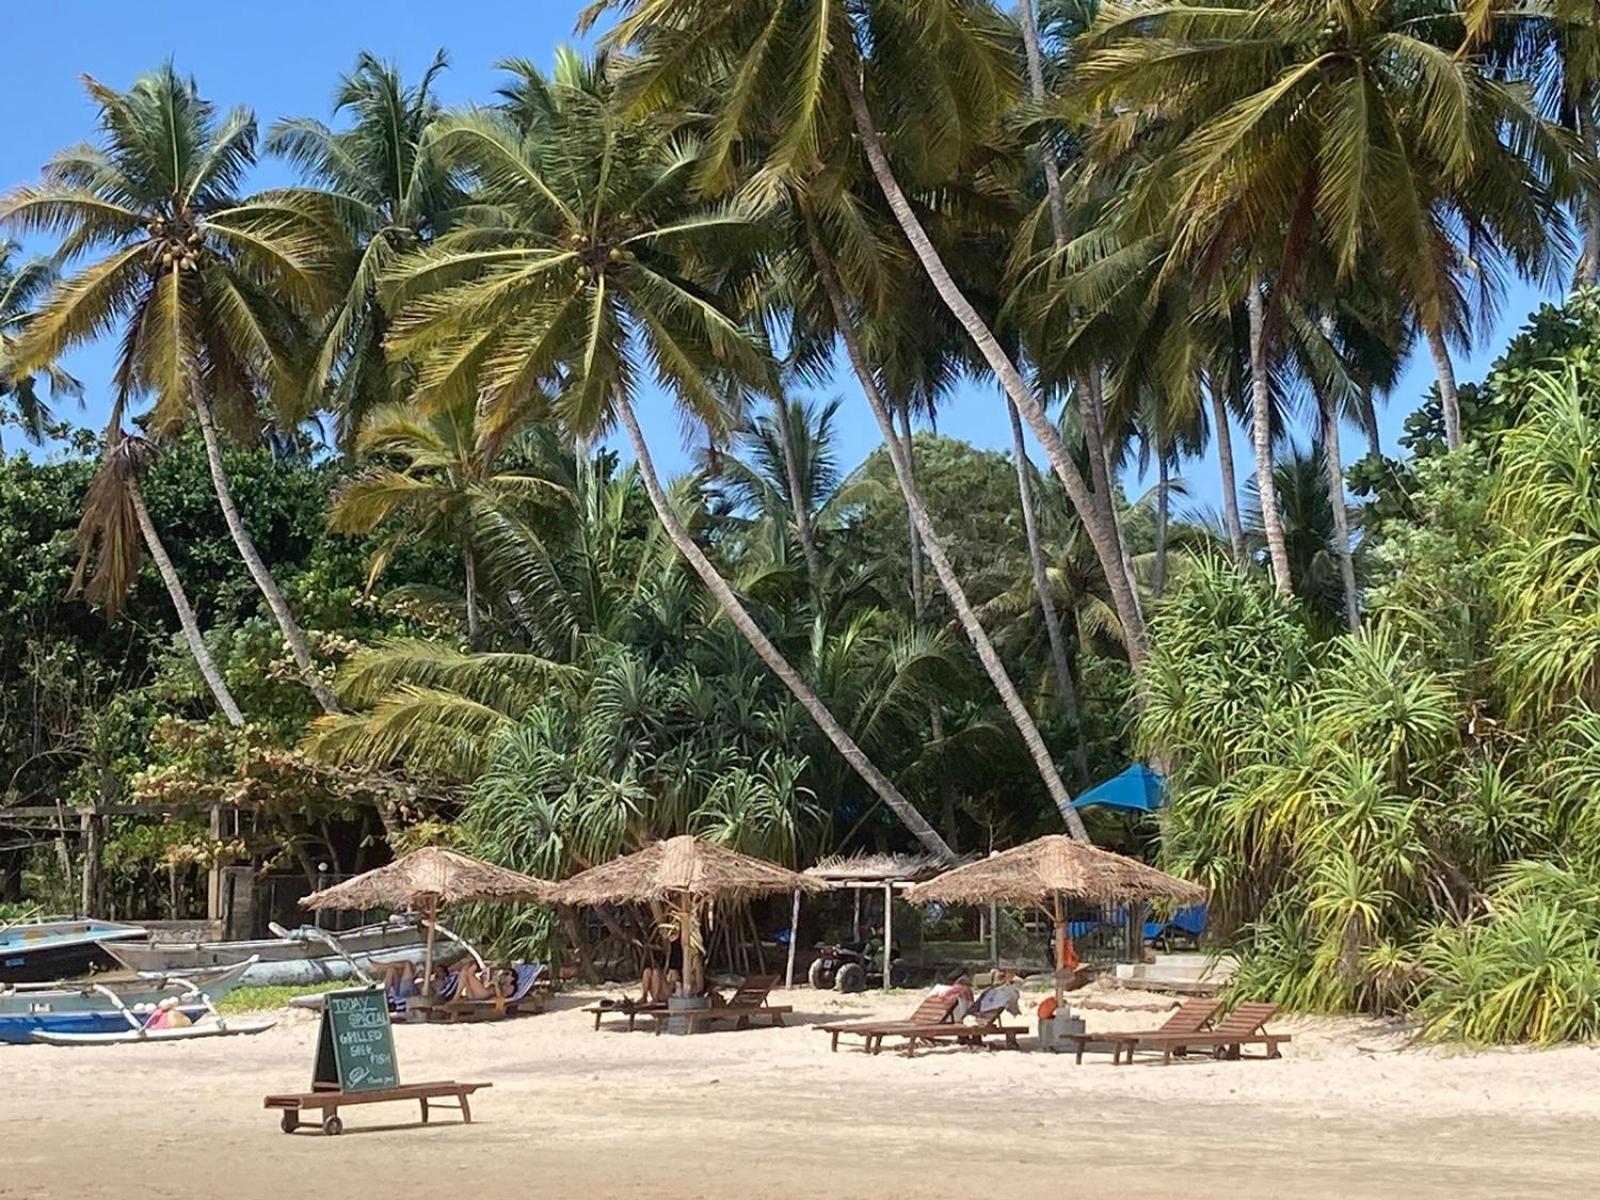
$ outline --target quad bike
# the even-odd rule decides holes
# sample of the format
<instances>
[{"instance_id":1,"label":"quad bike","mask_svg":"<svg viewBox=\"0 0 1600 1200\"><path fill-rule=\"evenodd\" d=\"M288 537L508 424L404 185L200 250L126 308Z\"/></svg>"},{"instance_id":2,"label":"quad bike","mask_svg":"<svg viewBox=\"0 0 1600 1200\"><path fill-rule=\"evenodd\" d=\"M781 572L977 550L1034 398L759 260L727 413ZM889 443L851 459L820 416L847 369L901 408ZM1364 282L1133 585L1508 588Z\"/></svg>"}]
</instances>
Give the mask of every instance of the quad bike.
<instances>
[{"instance_id":1,"label":"quad bike","mask_svg":"<svg viewBox=\"0 0 1600 1200\"><path fill-rule=\"evenodd\" d=\"M880 952L869 957L863 948L838 944L817 944L818 956L812 963L808 973L809 982L814 989L823 990L831 989L846 993L863 991L870 986L883 986ZM897 988L909 986L911 979L911 969L900 957L898 949L892 949L888 987Z\"/></svg>"}]
</instances>

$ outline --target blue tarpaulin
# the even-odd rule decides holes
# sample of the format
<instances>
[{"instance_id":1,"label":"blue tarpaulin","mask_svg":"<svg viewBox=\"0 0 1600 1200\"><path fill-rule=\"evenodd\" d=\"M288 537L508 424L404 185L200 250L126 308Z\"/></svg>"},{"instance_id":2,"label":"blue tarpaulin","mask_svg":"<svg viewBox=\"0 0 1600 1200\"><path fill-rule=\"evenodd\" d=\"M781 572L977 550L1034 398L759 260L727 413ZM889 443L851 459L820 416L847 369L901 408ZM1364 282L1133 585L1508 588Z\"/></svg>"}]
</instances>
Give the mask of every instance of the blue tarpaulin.
<instances>
[{"instance_id":1,"label":"blue tarpaulin","mask_svg":"<svg viewBox=\"0 0 1600 1200\"><path fill-rule=\"evenodd\" d=\"M1101 806L1141 812L1154 812L1163 802L1163 777L1145 764L1135 764L1117 775L1095 786L1073 801L1073 806L1080 809L1095 806Z\"/></svg>"}]
</instances>

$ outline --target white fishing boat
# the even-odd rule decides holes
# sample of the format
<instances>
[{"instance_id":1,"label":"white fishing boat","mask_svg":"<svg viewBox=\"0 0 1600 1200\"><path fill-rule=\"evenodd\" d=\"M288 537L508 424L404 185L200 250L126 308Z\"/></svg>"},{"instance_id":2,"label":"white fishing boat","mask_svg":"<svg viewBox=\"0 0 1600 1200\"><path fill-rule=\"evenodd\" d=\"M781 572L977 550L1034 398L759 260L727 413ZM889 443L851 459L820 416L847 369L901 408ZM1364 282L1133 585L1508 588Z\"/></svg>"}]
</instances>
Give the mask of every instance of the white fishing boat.
<instances>
[{"instance_id":1,"label":"white fishing boat","mask_svg":"<svg viewBox=\"0 0 1600 1200\"><path fill-rule=\"evenodd\" d=\"M127 967L143 976L230 966L255 958L244 978L245 985L311 987L362 978L371 971L373 962L407 961L420 964L425 954L425 934L413 921L392 921L333 934L313 926L280 931L277 938L234 942L128 942L109 944L105 948Z\"/></svg>"}]
</instances>

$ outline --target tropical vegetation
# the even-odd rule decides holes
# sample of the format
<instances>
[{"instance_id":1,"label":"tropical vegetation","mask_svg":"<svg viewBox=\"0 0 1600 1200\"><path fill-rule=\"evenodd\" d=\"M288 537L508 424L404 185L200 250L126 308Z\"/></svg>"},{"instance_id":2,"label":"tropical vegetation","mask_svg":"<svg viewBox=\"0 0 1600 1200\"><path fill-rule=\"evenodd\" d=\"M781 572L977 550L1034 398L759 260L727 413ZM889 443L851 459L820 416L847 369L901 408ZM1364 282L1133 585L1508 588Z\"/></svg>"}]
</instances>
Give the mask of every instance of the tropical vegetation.
<instances>
[{"instance_id":1,"label":"tropical vegetation","mask_svg":"<svg viewBox=\"0 0 1600 1200\"><path fill-rule=\"evenodd\" d=\"M1414 1011L1433 1037L1541 1041L1600 1036L1600 689L1593 464L1600 456L1599 63L1585 16L1495 4L1024 3L1013 13L987 0L599 0L583 20L598 49L502 62L504 87L459 110L440 101L443 52L417 78L362 52L323 115L223 113L171 62L122 89L87 79L98 127L0 196L0 251L0 428L17 427L1 463L0 902L175 917L206 907L205 876L227 865L317 879L444 839L530 873L556 877L686 830L791 865L841 851L912 849L946 860L1057 830L1142 851L1211 889L1210 944L1239 956L1236 990L1315 1010ZM1075 793L1142 756L1168 777L1159 834L1073 807ZM1457 379L1514 285L1560 288L1572 293L1536 313L1481 383ZM112 378L88 381L99 432L63 418L77 347L114 346ZM497 941L568 940L584 955L589 931L534 910L480 918ZM982 410L999 450L941 436L938 420L955 405ZM865 406L881 440L860 455L837 433L843 409ZM653 430L677 426L693 469L666 478ZM1379 407L1393 396L1414 409L1388 457ZM1414 359L1431 379L1426 395L1394 396ZM292 182L254 186L264 155Z\"/></svg>"}]
</instances>

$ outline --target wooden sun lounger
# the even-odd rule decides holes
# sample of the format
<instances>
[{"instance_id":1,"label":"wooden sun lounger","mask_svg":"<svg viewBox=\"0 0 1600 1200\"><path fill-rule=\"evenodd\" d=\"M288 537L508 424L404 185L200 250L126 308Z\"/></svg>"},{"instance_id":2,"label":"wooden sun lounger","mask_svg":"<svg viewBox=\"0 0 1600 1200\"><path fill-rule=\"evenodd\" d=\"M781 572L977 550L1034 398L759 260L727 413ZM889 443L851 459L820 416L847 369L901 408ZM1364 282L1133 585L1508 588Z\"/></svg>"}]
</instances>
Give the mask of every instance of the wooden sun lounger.
<instances>
[{"instance_id":1,"label":"wooden sun lounger","mask_svg":"<svg viewBox=\"0 0 1600 1200\"><path fill-rule=\"evenodd\" d=\"M978 1015L974 1024L958 1023L951 1021L921 1026L903 1026L896 1028L885 1028L882 1032L868 1037L867 1051L875 1055L881 1052L884 1037L905 1038L904 1052L908 1055L913 1055L918 1045L948 1042L974 1047L986 1045L991 1039L1002 1039L1005 1049L1021 1049L1017 1038L1030 1031L1027 1027L1001 1025L1004 1009L995 1009L988 1013Z\"/></svg>"},{"instance_id":2,"label":"wooden sun lounger","mask_svg":"<svg viewBox=\"0 0 1600 1200\"><path fill-rule=\"evenodd\" d=\"M626 1016L628 1032L633 1032L638 1019L666 1013L666 1004L662 1002L646 1002L632 1003L624 1002L608 1004L595 1004L584 1007L581 1011L595 1015L594 1029L598 1031L605 1016Z\"/></svg>"},{"instance_id":3,"label":"wooden sun lounger","mask_svg":"<svg viewBox=\"0 0 1600 1200\"><path fill-rule=\"evenodd\" d=\"M282 1110L281 1127L285 1133L293 1133L300 1126L300 1114L307 1110L320 1110L323 1132L333 1137L343 1132L343 1124L337 1113L341 1107L394 1101L415 1100L420 1104L422 1124L428 1123L430 1116L430 1101L442 1097L455 1097L457 1104L435 1106L459 1109L463 1124L470 1124L472 1120L468 1097L477 1090L492 1086L488 1083L461 1083L451 1081L423 1083L363 1092L322 1091L294 1094L270 1095L264 1098L264 1108Z\"/></svg>"},{"instance_id":4,"label":"wooden sun lounger","mask_svg":"<svg viewBox=\"0 0 1600 1200\"><path fill-rule=\"evenodd\" d=\"M692 1028L698 1024L710 1024L722 1021L734 1020L736 1029L747 1029L754 1017L768 1017L772 1026L784 1026L783 1016L793 1011L792 1006L766 1004L767 997L779 981L777 976L747 977L724 1003L701 1010L669 1011L665 1008L645 1014L655 1021L655 1032L658 1036L671 1020L681 1018Z\"/></svg>"},{"instance_id":5,"label":"wooden sun lounger","mask_svg":"<svg viewBox=\"0 0 1600 1200\"><path fill-rule=\"evenodd\" d=\"M1279 1058L1281 1045L1292 1040L1290 1035L1268 1033L1263 1027L1278 1011L1278 1005L1266 1003L1243 1003L1210 1028L1193 1033L1153 1032L1131 1038L1124 1043L1124 1062L1130 1064L1135 1050L1161 1050L1164 1063L1170 1063L1175 1055L1180 1057L1195 1049L1209 1049L1220 1058L1239 1059L1243 1057L1242 1046L1259 1044L1265 1048L1264 1058Z\"/></svg>"},{"instance_id":6,"label":"wooden sun lounger","mask_svg":"<svg viewBox=\"0 0 1600 1200\"><path fill-rule=\"evenodd\" d=\"M1156 1034L1173 1033L1190 1034L1202 1031L1220 1008L1222 1002L1203 998L1192 998L1183 1001L1168 1017L1165 1023L1156 1030L1142 1031L1116 1031L1101 1033L1067 1034L1063 1038L1076 1045L1076 1063L1081 1064L1085 1050L1093 1043L1108 1044L1112 1047L1114 1065L1119 1060L1124 1048L1129 1042Z\"/></svg>"},{"instance_id":7,"label":"wooden sun lounger","mask_svg":"<svg viewBox=\"0 0 1600 1200\"><path fill-rule=\"evenodd\" d=\"M907 1028L916 1028L951 1022L957 998L954 994L929 994L918 1004L909 1017L901 1020L880 1020L821 1025L816 1028L831 1035L831 1050L837 1052L840 1036L855 1035L864 1037L870 1050L873 1037Z\"/></svg>"},{"instance_id":8,"label":"wooden sun lounger","mask_svg":"<svg viewBox=\"0 0 1600 1200\"><path fill-rule=\"evenodd\" d=\"M534 1012L544 1012L544 999L538 992L539 981L532 966L516 967L517 986L511 995L476 999L454 998L434 1007L434 1013L448 1022L503 1019L517 1016L525 1006Z\"/></svg>"}]
</instances>

